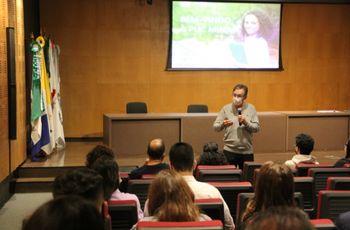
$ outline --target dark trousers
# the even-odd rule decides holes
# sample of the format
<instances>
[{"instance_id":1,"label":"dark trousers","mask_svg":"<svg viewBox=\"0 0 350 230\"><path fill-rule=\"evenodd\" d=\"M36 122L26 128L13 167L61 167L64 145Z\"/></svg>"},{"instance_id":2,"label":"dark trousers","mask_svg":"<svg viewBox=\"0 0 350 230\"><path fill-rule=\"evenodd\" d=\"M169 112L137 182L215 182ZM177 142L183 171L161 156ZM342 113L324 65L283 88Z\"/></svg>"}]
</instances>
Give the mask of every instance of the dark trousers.
<instances>
[{"instance_id":1,"label":"dark trousers","mask_svg":"<svg viewBox=\"0 0 350 230\"><path fill-rule=\"evenodd\" d=\"M238 166L239 168L243 170L243 165L245 161L254 161L254 157L253 153L251 154L244 154L231 152L224 150L223 151L229 163L230 164Z\"/></svg>"}]
</instances>

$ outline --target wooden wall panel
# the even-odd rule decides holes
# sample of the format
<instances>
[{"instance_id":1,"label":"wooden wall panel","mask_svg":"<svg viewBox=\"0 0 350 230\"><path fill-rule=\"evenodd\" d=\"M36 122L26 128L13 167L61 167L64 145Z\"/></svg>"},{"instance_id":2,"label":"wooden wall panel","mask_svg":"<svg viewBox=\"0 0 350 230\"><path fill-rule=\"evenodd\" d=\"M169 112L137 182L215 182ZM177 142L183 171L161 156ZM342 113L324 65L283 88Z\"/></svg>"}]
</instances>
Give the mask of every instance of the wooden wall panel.
<instances>
[{"instance_id":1,"label":"wooden wall panel","mask_svg":"<svg viewBox=\"0 0 350 230\"><path fill-rule=\"evenodd\" d=\"M282 56L284 71L268 71L264 72L252 71L196 71L170 72L165 70L167 56L169 23L168 10L168 1L162 0L153 2L151 6L146 4L144 0L123 1L107 0L79 0L67 1L42 0L41 5L41 24L45 29L61 46L61 87L65 133L67 137L102 136L102 113L125 113L125 104L129 101L146 101L150 112L185 112L188 104L195 103L207 103L211 112L215 112L231 100L231 90L233 85L239 82L246 83L250 87L249 99L259 111L337 109L350 109L350 13L350 5L306 4L285 4L283 8L282 33Z\"/></svg>"},{"instance_id":2,"label":"wooden wall panel","mask_svg":"<svg viewBox=\"0 0 350 230\"><path fill-rule=\"evenodd\" d=\"M7 9L7 0L0 0L0 128L1 126L0 133L0 182L9 175L9 150L8 127L8 96L7 67L7 59L6 32L6 28L8 24L7 15L8 14Z\"/></svg>"}]
</instances>

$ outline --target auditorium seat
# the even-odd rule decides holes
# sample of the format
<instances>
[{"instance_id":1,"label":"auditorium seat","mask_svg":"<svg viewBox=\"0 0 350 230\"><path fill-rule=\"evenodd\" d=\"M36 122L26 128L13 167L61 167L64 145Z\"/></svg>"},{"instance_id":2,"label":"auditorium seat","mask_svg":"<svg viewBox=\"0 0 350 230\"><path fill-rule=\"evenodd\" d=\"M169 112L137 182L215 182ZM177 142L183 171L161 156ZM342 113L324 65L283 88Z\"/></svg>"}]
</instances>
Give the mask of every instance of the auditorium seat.
<instances>
[{"instance_id":1,"label":"auditorium seat","mask_svg":"<svg viewBox=\"0 0 350 230\"><path fill-rule=\"evenodd\" d=\"M208 106L204 104L191 104L189 105L188 105L187 109L187 113L208 113Z\"/></svg>"},{"instance_id":2,"label":"auditorium seat","mask_svg":"<svg viewBox=\"0 0 350 230\"><path fill-rule=\"evenodd\" d=\"M311 219L310 221L313 226L314 226L316 230L335 230L337 229L335 225L332 220L328 219Z\"/></svg>"},{"instance_id":3,"label":"auditorium seat","mask_svg":"<svg viewBox=\"0 0 350 230\"><path fill-rule=\"evenodd\" d=\"M111 217L111 225L113 230L116 229L131 229L133 225L137 223L138 220L137 205L135 200L109 200L108 202L108 206L109 214Z\"/></svg>"},{"instance_id":4,"label":"auditorium seat","mask_svg":"<svg viewBox=\"0 0 350 230\"><path fill-rule=\"evenodd\" d=\"M160 222L146 221L142 221L138 222L137 226L137 230L149 230L153 229L162 230L176 230L180 229L185 230L197 230L201 229L206 230L222 230L223 228L223 224L218 220L214 220L210 221L203 221L183 222Z\"/></svg>"},{"instance_id":5,"label":"auditorium seat","mask_svg":"<svg viewBox=\"0 0 350 230\"><path fill-rule=\"evenodd\" d=\"M244 162L243 169L243 181L250 181L248 182L253 183L254 171L254 170L259 168L263 165L261 163L251 162Z\"/></svg>"},{"instance_id":6,"label":"auditorium seat","mask_svg":"<svg viewBox=\"0 0 350 230\"><path fill-rule=\"evenodd\" d=\"M224 212L223 201L219 198L209 198L207 199L197 199L195 200L195 204L198 206L201 212L207 215L213 220L218 220L222 221L223 224L225 219L224 216Z\"/></svg>"},{"instance_id":7,"label":"auditorium seat","mask_svg":"<svg viewBox=\"0 0 350 230\"><path fill-rule=\"evenodd\" d=\"M250 182L210 182L208 183L216 187L220 192L230 210L231 216L235 219L236 214L237 202L237 198L239 193L246 193L253 192L253 188Z\"/></svg>"},{"instance_id":8,"label":"auditorium seat","mask_svg":"<svg viewBox=\"0 0 350 230\"><path fill-rule=\"evenodd\" d=\"M143 174L141 177L141 179L153 179L158 175L156 174Z\"/></svg>"},{"instance_id":9,"label":"auditorium seat","mask_svg":"<svg viewBox=\"0 0 350 230\"><path fill-rule=\"evenodd\" d=\"M254 197L254 193L240 193L238 196L237 200L236 219L236 223L235 221L236 226L239 226L241 222L242 215L245 210L249 200L253 198ZM303 204L303 197L301 193L299 192L295 192L294 194L295 202L296 206L297 206L302 209L303 209L304 205Z\"/></svg>"},{"instance_id":10,"label":"auditorium seat","mask_svg":"<svg viewBox=\"0 0 350 230\"><path fill-rule=\"evenodd\" d=\"M199 170L219 170L232 169L236 169L236 166L234 165L197 165L197 166L195 170L195 177L198 177L199 175Z\"/></svg>"},{"instance_id":11,"label":"auditorium seat","mask_svg":"<svg viewBox=\"0 0 350 230\"><path fill-rule=\"evenodd\" d=\"M314 194L315 194L313 190L314 189L313 184L313 178L311 177L294 177L295 192L298 192L302 193L303 197L304 207L304 211L310 215L311 217L314 210Z\"/></svg>"},{"instance_id":12,"label":"auditorium seat","mask_svg":"<svg viewBox=\"0 0 350 230\"><path fill-rule=\"evenodd\" d=\"M140 202L141 208L144 209L144 205L146 200L147 200L148 190L149 187L152 182L152 180L138 179L134 179L136 180L129 180L128 183L127 192L130 193L135 194L138 198Z\"/></svg>"},{"instance_id":13,"label":"auditorium seat","mask_svg":"<svg viewBox=\"0 0 350 230\"><path fill-rule=\"evenodd\" d=\"M318 201L317 218L328 218L334 221L338 218L339 214L343 213L350 210L350 191L332 191L322 190L321 192L320 190L318 197Z\"/></svg>"},{"instance_id":14,"label":"auditorium seat","mask_svg":"<svg viewBox=\"0 0 350 230\"><path fill-rule=\"evenodd\" d=\"M147 104L144 102L128 102L126 105L126 112L127 114L142 113L147 113Z\"/></svg>"},{"instance_id":15,"label":"auditorium seat","mask_svg":"<svg viewBox=\"0 0 350 230\"><path fill-rule=\"evenodd\" d=\"M296 176L307 176L308 174L308 170L312 168L331 168L334 166L331 164L318 164L304 163L300 163L296 165Z\"/></svg>"},{"instance_id":16,"label":"auditorium seat","mask_svg":"<svg viewBox=\"0 0 350 230\"><path fill-rule=\"evenodd\" d=\"M350 190L350 177L328 177L327 182L327 190Z\"/></svg>"},{"instance_id":17,"label":"auditorium seat","mask_svg":"<svg viewBox=\"0 0 350 230\"><path fill-rule=\"evenodd\" d=\"M224 181L233 182L240 181L241 179L242 171L239 169L218 169L212 170L214 169L206 169L200 170L199 168L198 172L198 176L195 178L199 181L206 182L213 182Z\"/></svg>"}]
</instances>

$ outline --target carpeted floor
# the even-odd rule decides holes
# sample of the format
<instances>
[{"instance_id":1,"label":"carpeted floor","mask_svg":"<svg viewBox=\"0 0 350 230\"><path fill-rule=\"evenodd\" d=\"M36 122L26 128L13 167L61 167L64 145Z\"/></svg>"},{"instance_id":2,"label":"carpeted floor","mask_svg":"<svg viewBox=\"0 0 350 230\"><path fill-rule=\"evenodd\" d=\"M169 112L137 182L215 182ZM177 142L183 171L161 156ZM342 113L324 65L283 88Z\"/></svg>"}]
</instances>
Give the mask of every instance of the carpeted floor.
<instances>
[{"instance_id":1,"label":"carpeted floor","mask_svg":"<svg viewBox=\"0 0 350 230\"><path fill-rule=\"evenodd\" d=\"M9 201L0 209L0 230L20 230L22 226L22 220L33 212L39 206L52 198L52 193L18 193L13 195Z\"/></svg>"}]
</instances>

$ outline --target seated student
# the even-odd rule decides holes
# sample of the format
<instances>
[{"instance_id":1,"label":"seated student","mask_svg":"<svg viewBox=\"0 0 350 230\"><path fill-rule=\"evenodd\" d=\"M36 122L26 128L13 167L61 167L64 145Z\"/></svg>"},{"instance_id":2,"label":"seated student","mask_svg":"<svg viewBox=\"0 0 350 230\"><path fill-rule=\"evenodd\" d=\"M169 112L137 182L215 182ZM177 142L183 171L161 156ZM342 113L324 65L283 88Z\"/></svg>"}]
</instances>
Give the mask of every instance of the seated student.
<instances>
[{"instance_id":1,"label":"seated student","mask_svg":"<svg viewBox=\"0 0 350 230\"><path fill-rule=\"evenodd\" d=\"M144 165L134 170L129 174L129 178L132 179L138 179L142 177L142 175L147 174L156 174L160 171L165 169L169 169L169 165L165 163L164 162L163 164L165 147L162 139L155 139L151 141L148 143L147 153L149 157L146 161Z\"/></svg>"},{"instance_id":2,"label":"seated student","mask_svg":"<svg viewBox=\"0 0 350 230\"><path fill-rule=\"evenodd\" d=\"M343 213L339 215L335 223L338 230L350 230L350 211Z\"/></svg>"},{"instance_id":3,"label":"seated student","mask_svg":"<svg viewBox=\"0 0 350 230\"><path fill-rule=\"evenodd\" d=\"M197 165L226 165L229 163L228 162L225 155L222 153L218 151L218 144L214 142L210 142L206 144L205 144L203 148L203 152L200 157L197 163Z\"/></svg>"},{"instance_id":4,"label":"seated student","mask_svg":"<svg viewBox=\"0 0 350 230\"><path fill-rule=\"evenodd\" d=\"M177 222L200 221L206 221L212 219L206 215L200 213L199 208L195 205L194 200L194 195L190 188L180 174L179 174L174 171L165 170L158 173L158 174L150 186L148 196L148 203L147 203L149 214L151 216L145 217L140 221L162 221Z\"/></svg>"},{"instance_id":5,"label":"seated student","mask_svg":"<svg viewBox=\"0 0 350 230\"><path fill-rule=\"evenodd\" d=\"M304 134L300 134L296 136L295 151L296 155L290 160L286 161L285 164L293 170L295 170L297 164L302 163L319 164L314 156L310 155L313 150L314 146L314 140L310 135Z\"/></svg>"},{"instance_id":6,"label":"seated student","mask_svg":"<svg viewBox=\"0 0 350 230\"><path fill-rule=\"evenodd\" d=\"M112 159L115 159L115 155L113 151L109 148L105 146L101 145L98 145L92 149L86 156L86 163L85 163L88 168L91 168L91 166L96 160L102 156Z\"/></svg>"},{"instance_id":7,"label":"seated student","mask_svg":"<svg viewBox=\"0 0 350 230\"><path fill-rule=\"evenodd\" d=\"M248 226L253 216L258 212L266 210L271 207L279 206L288 207L295 207L294 196L294 186L293 173L286 165L282 165L271 162L266 162L260 169L258 178L256 182L254 196L248 203L245 211L242 216L242 222L238 229L244 229L245 226Z\"/></svg>"},{"instance_id":8,"label":"seated student","mask_svg":"<svg viewBox=\"0 0 350 230\"><path fill-rule=\"evenodd\" d=\"M76 195L80 196L93 203L101 213L102 206L104 199L103 180L102 176L95 171L91 169L86 168L74 169L76 170L69 171L56 177L53 184L53 197L55 198L67 195Z\"/></svg>"},{"instance_id":9,"label":"seated student","mask_svg":"<svg viewBox=\"0 0 350 230\"><path fill-rule=\"evenodd\" d=\"M72 195L73 196L63 196L49 201L38 208L29 218L23 222L22 230L68 230L104 230L105 228L104 222L102 216L96 209L94 205L80 197Z\"/></svg>"},{"instance_id":10,"label":"seated student","mask_svg":"<svg viewBox=\"0 0 350 230\"><path fill-rule=\"evenodd\" d=\"M105 200L135 200L137 205L138 217L140 220L143 216L143 212L141 208L139 200L137 196L133 194L120 192L119 189L119 167L116 161L105 156L101 156L91 165L91 169L95 170L97 172L103 177L104 197Z\"/></svg>"},{"instance_id":11,"label":"seated student","mask_svg":"<svg viewBox=\"0 0 350 230\"><path fill-rule=\"evenodd\" d=\"M334 166L335 167L342 167L346 164L349 164L350 162L350 139L348 139L347 143L345 145L344 149L346 154L345 158L342 158L337 161Z\"/></svg>"},{"instance_id":12,"label":"seated student","mask_svg":"<svg viewBox=\"0 0 350 230\"><path fill-rule=\"evenodd\" d=\"M278 207L273 207L266 210L267 211L262 211L258 213L253 217L251 222L244 230L277 230L281 229L286 230L313 230L315 229L311 223L306 213L300 209L296 207L288 207L276 206Z\"/></svg>"}]
</instances>

